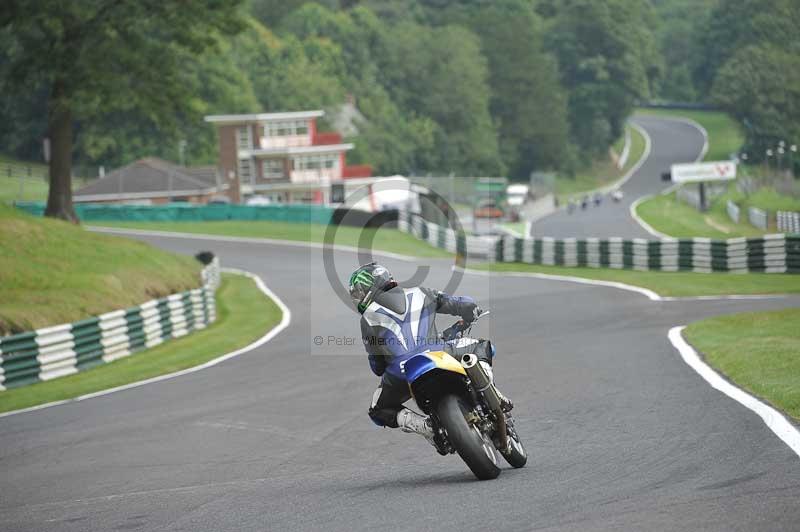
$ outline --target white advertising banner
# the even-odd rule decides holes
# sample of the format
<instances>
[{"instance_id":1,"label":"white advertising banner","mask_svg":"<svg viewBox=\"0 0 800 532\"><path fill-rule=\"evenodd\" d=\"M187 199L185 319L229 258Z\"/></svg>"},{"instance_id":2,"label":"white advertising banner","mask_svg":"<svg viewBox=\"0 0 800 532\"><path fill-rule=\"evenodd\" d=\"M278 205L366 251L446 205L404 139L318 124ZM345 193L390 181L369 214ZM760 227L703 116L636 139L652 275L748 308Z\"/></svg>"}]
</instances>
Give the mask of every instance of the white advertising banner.
<instances>
[{"instance_id":1,"label":"white advertising banner","mask_svg":"<svg viewBox=\"0 0 800 532\"><path fill-rule=\"evenodd\" d=\"M684 164L675 164L671 166L671 178L674 183L683 183L732 180L736 179L737 164L732 161L720 161L715 162Z\"/></svg>"}]
</instances>

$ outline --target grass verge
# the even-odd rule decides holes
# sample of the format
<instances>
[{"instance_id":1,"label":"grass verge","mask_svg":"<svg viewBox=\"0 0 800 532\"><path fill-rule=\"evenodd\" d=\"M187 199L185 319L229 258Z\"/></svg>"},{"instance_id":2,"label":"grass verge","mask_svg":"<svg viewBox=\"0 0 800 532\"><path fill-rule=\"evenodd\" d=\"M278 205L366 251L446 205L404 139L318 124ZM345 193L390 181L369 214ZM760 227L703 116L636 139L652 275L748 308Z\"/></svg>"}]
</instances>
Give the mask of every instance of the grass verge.
<instances>
[{"instance_id":1,"label":"grass verge","mask_svg":"<svg viewBox=\"0 0 800 532\"><path fill-rule=\"evenodd\" d=\"M764 399L800 422L800 331L800 309L785 310L731 315L708 319L689 325L684 331L684 335L691 344L702 353L706 361L719 370L738 386L759 397Z\"/></svg>"},{"instance_id":2,"label":"grass verge","mask_svg":"<svg viewBox=\"0 0 800 532\"><path fill-rule=\"evenodd\" d=\"M677 272L646 272L631 270L621 270L605 268L584 268L537 265L518 263L492 263L490 264L472 264L471 268L487 271L504 272L540 273L570 276L607 281L619 282L649 289L664 297L681 297L711 295L728 295L779 294L800 293L800 275L753 273L744 274Z\"/></svg>"},{"instance_id":3,"label":"grass verge","mask_svg":"<svg viewBox=\"0 0 800 532\"><path fill-rule=\"evenodd\" d=\"M718 198L713 202L709 211L704 213L697 210L693 207L678 200L675 193L658 195L646 200L637 206L636 212L645 222L658 231L667 235L680 238L703 237L722 239L744 236L761 236L764 232L746 223L734 223L727 214L726 207L727 194ZM742 209L742 216L746 216L746 210Z\"/></svg>"},{"instance_id":4,"label":"grass verge","mask_svg":"<svg viewBox=\"0 0 800 532\"><path fill-rule=\"evenodd\" d=\"M634 128L627 126L631 134L631 146L628 159L622 169L617 168L609 157L594 161L590 166L581 170L572 177L559 176L556 180L556 193L560 200L566 200L570 198L606 185L621 178L637 163L644 153L646 143L644 137Z\"/></svg>"},{"instance_id":5,"label":"grass verge","mask_svg":"<svg viewBox=\"0 0 800 532\"><path fill-rule=\"evenodd\" d=\"M253 280L241 275L223 274L223 279L217 295L217 320L209 327L178 339L171 340L159 346L74 375L0 392L0 412L8 411L76 397L196 366L224 354L245 346L254 341L281 321L282 314L280 308L260 291Z\"/></svg>"},{"instance_id":6,"label":"grass verge","mask_svg":"<svg viewBox=\"0 0 800 532\"><path fill-rule=\"evenodd\" d=\"M96 234L62 221L33 217L9 206L0 205L0 336L77 320L110 311L137 305L149 300L200 286L200 263L190 257L171 254L144 243L119 237Z\"/></svg>"},{"instance_id":7,"label":"grass verge","mask_svg":"<svg viewBox=\"0 0 800 532\"><path fill-rule=\"evenodd\" d=\"M520 237L524 236L526 228L526 222L510 222L506 223L497 224L501 227L516 233Z\"/></svg>"},{"instance_id":8,"label":"grass verge","mask_svg":"<svg viewBox=\"0 0 800 532\"><path fill-rule=\"evenodd\" d=\"M729 160L730 154L738 152L744 142L744 136L741 126L731 117L726 113L718 111L707 111L676 109L637 109L636 114L678 118L686 118L696 121L706 130L708 136L709 148L703 160L710 161Z\"/></svg>"},{"instance_id":9,"label":"grass verge","mask_svg":"<svg viewBox=\"0 0 800 532\"><path fill-rule=\"evenodd\" d=\"M210 221L208 222L91 222L91 225L108 227L177 232L242 237L266 238L321 243L324 239L327 225L267 221ZM357 247L362 236L372 240L372 248L407 255L421 257L452 257L449 252L433 247L408 234L395 229L362 229L344 226L339 226L333 244Z\"/></svg>"}]
</instances>

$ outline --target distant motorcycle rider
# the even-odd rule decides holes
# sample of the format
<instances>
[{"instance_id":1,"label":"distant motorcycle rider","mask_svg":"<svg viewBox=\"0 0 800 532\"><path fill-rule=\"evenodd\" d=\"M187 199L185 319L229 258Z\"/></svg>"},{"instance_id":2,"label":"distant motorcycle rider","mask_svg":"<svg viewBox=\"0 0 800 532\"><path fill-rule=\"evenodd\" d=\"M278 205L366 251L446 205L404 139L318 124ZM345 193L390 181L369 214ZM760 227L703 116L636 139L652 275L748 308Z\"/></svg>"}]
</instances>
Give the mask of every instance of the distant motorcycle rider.
<instances>
[{"instance_id":1,"label":"distant motorcycle rider","mask_svg":"<svg viewBox=\"0 0 800 532\"><path fill-rule=\"evenodd\" d=\"M435 327L435 314L442 313L460 317L465 322L470 323L481 315L482 311L472 298L452 296L443 292L421 287L405 289L400 287L386 268L374 262L359 267L349 278L349 291L353 304L362 315L360 322L362 337L372 371L381 378L368 412L375 425L393 428L422 435L437 448L430 419L403 406L411 397L408 385L405 381L386 372L386 367L394 361L401 360L428 349L445 350L457 358L467 353L474 353L491 378L492 372L491 365L495 350L490 341L464 338L456 342L442 342ZM507 410L513 408L511 402L503 398Z\"/></svg>"}]
</instances>

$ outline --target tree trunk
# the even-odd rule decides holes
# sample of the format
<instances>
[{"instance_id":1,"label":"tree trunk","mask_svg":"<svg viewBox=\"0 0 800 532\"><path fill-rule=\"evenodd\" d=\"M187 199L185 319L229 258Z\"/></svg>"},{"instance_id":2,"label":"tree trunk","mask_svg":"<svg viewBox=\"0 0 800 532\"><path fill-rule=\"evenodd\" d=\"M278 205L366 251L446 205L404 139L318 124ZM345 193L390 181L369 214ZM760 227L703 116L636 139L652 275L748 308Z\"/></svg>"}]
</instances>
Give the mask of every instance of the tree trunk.
<instances>
[{"instance_id":1,"label":"tree trunk","mask_svg":"<svg viewBox=\"0 0 800 532\"><path fill-rule=\"evenodd\" d=\"M53 84L49 102L48 117L48 126L51 148L51 154L49 164L49 191L45 216L57 218L75 223L79 222L74 210L72 200L71 163L73 140L71 108L66 95L64 80L56 79Z\"/></svg>"}]
</instances>

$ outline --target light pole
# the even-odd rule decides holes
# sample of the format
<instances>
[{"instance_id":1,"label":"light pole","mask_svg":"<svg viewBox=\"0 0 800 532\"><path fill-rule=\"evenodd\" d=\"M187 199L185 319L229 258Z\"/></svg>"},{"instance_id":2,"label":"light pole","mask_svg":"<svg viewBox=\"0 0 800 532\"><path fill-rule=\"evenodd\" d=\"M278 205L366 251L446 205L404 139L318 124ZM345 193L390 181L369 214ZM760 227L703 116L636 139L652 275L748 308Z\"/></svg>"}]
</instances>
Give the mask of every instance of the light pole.
<instances>
[{"instance_id":1,"label":"light pole","mask_svg":"<svg viewBox=\"0 0 800 532\"><path fill-rule=\"evenodd\" d=\"M777 162L779 173L779 174L782 173L782 158L785 151L783 146L779 146L777 149Z\"/></svg>"},{"instance_id":2,"label":"light pole","mask_svg":"<svg viewBox=\"0 0 800 532\"><path fill-rule=\"evenodd\" d=\"M773 154L772 150L767 148L766 152L765 163L765 176L769 174L769 159Z\"/></svg>"},{"instance_id":3,"label":"light pole","mask_svg":"<svg viewBox=\"0 0 800 532\"><path fill-rule=\"evenodd\" d=\"M793 178L795 174L794 163L794 155L797 151L798 148L796 144L792 144L789 148L790 168Z\"/></svg>"},{"instance_id":4,"label":"light pole","mask_svg":"<svg viewBox=\"0 0 800 532\"><path fill-rule=\"evenodd\" d=\"M185 150L188 144L187 140L183 139L178 142L179 158L181 167L185 166Z\"/></svg>"}]
</instances>

